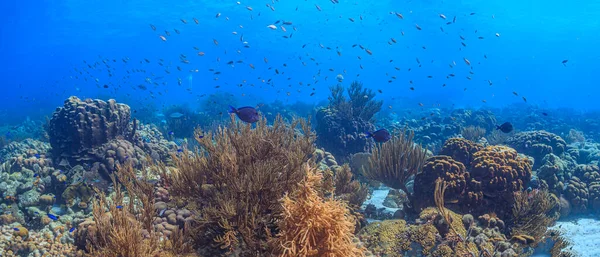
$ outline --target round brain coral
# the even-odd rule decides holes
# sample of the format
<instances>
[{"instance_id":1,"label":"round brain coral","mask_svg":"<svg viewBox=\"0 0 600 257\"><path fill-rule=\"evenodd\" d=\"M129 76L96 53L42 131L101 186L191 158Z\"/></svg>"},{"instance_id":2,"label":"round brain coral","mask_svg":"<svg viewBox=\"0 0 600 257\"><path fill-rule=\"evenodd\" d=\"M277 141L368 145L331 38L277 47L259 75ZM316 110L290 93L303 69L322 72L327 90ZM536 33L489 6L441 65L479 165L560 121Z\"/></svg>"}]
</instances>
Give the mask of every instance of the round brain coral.
<instances>
[{"instance_id":1,"label":"round brain coral","mask_svg":"<svg viewBox=\"0 0 600 257\"><path fill-rule=\"evenodd\" d=\"M447 182L447 186L444 197L447 203L459 201L467 186L467 183L470 179L469 173L467 172L465 167L462 163L455 160L448 156L442 156L435 156L428 159L423 166L422 172L416 175L414 183L414 195L419 198L414 201L415 207L420 210L434 205L434 197L433 199L435 185L437 178L441 178Z\"/></svg>"},{"instance_id":2,"label":"round brain coral","mask_svg":"<svg viewBox=\"0 0 600 257\"><path fill-rule=\"evenodd\" d=\"M472 159L473 154L479 150L483 149L483 146L477 143L467 140L463 138L452 138L447 140L444 144L440 153L442 155L446 155L452 157L452 159L456 160L462 163L466 166L469 166Z\"/></svg>"},{"instance_id":3,"label":"round brain coral","mask_svg":"<svg viewBox=\"0 0 600 257\"><path fill-rule=\"evenodd\" d=\"M471 176L473 179L481 182L484 195L488 197L495 197L504 192L513 192L523 190L526 184L530 181L532 166L526 158L519 157L517 153L514 149L504 146L489 146L474 154L471 164Z\"/></svg>"},{"instance_id":4,"label":"round brain coral","mask_svg":"<svg viewBox=\"0 0 600 257\"><path fill-rule=\"evenodd\" d=\"M538 162L547 154L552 153L559 156L566 150L566 143L560 136L546 131L541 130L539 131L533 131L521 132L516 134L507 140L506 144L520 152L532 156L536 161L536 167L541 164Z\"/></svg>"}]
</instances>

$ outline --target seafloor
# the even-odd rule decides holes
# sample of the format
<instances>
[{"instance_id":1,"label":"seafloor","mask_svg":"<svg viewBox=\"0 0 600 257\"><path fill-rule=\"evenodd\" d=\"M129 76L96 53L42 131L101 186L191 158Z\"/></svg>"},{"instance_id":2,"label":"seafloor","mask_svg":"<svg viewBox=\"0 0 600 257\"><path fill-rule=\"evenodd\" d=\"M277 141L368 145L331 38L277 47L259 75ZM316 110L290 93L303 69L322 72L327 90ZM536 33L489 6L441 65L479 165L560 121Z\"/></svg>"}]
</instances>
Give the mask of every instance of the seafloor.
<instances>
[{"instance_id":1,"label":"seafloor","mask_svg":"<svg viewBox=\"0 0 600 257\"><path fill-rule=\"evenodd\" d=\"M543 109L525 104L496 109L382 109L382 103L373 99L374 93L354 83L347 94L333 92L329 103L317 108L299 103L292 105L277 102L260 106L261 120L252 124L241 122L239 115L216 115L209 110L194 111L184 106L173 106L163 109L135 109L115 101L69 98L45 120L26 120L19 124L7 124L1 127L0 174L0 256L397 256L599 256L600 168L600 113L561 109ZM365 132L373 132L384 127L393 135L391 139L366 137ZM229 103L214 103L212 111L223 112ZM496 128L506 122L511 122L513 130Z\"/></svg>"}]
</instances>

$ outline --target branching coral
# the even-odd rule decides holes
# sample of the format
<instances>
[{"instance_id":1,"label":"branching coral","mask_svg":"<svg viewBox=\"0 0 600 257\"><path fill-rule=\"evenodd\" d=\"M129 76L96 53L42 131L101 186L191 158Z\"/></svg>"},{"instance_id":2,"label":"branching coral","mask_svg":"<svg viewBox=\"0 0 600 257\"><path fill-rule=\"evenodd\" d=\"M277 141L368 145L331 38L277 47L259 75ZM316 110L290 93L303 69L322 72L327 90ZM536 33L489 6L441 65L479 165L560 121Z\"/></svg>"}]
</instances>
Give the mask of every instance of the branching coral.
<instances>
[{"instance_id":1,"label":"branching coral","mask_svg":"<svg viewBox=\"0 0 600 257\"><path fill-rule=\"evenodd\" d=\"M299 187L284 197L282 201L283 209L283 216L278 225L279 233L273 241L276 247L276 253L280 256L326 256L331 257L364 256L363 249L359 248L353 241L354 219L344 202L332 199L323 199L318 192L322 177L320 172L305 165L304 169L307 176L300 183Z\"/></svg>"},{"instance_id":2,"label":"branching coral","mask_svg":"<svg viewBox=\"0 0 600 257\"><path fill-rule=\"evenodd\" d=\"M368 187L358 181L353 179L352 173L348 164L346 164L335 170L333 179L334 183L334 194L337 198L346 201L354 209L358 209L362 204L366 198L368 193Z\"/></svg>"},{"instance_id":3,"label":"branching coral","mask_svg":"<svg viewBox=\"0 0 600 257\"><path fill-rule=\"evenodd\" d=\"M114 189L112 197L108 198L103 192L97 191L98 196L93 202L93 213L94 221L90 224L81 224L77 234L78 240L86 242L86 248L90 256L117 257L163 256L186 256L192 252L188 242L189 234L178 231L169 239L161 240L160 235L154 230L152 221L155 213L154 209L153 186L147 179L147 174L143 173L141 177L137 176L135 171L131 165L120 166L117 173L118 181L115 175L111 176ZM127 198L121 187L125 188L129 197Z\"/></svg>"},{"instance_id":4,"label":"branching coral","mask_svg":"<svg viewBox=\"0 0 600 257\"><path fill-rule=\"evenodd\" d=\"M349 120L360 119L367 121L371 120L374 115L380 110L383 103L382 101L374 101L375 93L370 89L363 89L363 85L361 82L353 81L347 91L349 97L348 101L343 95L344 88L340 85L334 86L330 88L331 92L329 108L336 110L340 114L342 118Z\"/></svg>"},{"instance_id":5,"label":"branching coral","mask_svg":"<svg viewBox=\"0 0 600 257\"><path fill-rule=\"evenodd\" d=\"M426 157L426 150L420 146L413 143L414 134L410 132L407 137L404 132L399 135L395 136L389 141L374 148L370 157L368 166L364 167L363 173L366 178L382 182L387 186L397 189L401 189L408 194L409 192L406 187L406 183L410 177L418 173L422 167Z\"/></svg>"},{"instance_id":6,"label":"branching coral","mask_svg":"<svg viewBox=\"0 0 600 257\"><path fill-rule=\"evenodd\" d=\"M476 142L480 139L485 136L486 132L486 129L481 127L475 126L470 126L463 128L461 131L461 135L466 139L471 141Z\"/></svg>"},{"instance_id":7,"label":"branching coral","mask_svg":"<svg viewBox=\"0 0 600 257\"><path fill-rule=\"evenodd\" d=\"M558 219L558 214L554 212L559 200L556 197L547 191L543 190L537 190L530 193L524 192L518 192L514 194L514 204L512 210L512 219L510 219L509 226L511 229L511 235L515 238L524 238L527 244L531 243L535 245L540 242L545 234L547 229L552 223Z\"/></svg>"},{"instance_id":8,"label":"branching coral","mask_svg":"<svg viewBox=\"0 0 600 257\"><path fill-rule=\"evenodd\" d=\"M278 227L274 221L283 211L279 201L285 193L293 191L306 175L302 166L314 152L314 136L310 129L309 123L302 120L295 120L287 126L279 116L270 127L264 118L255 124L255 128L251 125L238 122L232 118L230 127L220 127L217 132L204 134L200 130L196 130L196 139L202 148L202 152L194 153L185 150L177 156L173 156L175 168L167 171L163 167L165 182L169 187L171 195L197 209L199 213L196 221L191 227L195 232L197 244L211 247L215 254L222 254L222 250L236 251L240 249L242 256L253 256L257 254L270 252L264 243L276 233ZM295 129L300 125L302 134Z\"/></svg>"}]
</instances>

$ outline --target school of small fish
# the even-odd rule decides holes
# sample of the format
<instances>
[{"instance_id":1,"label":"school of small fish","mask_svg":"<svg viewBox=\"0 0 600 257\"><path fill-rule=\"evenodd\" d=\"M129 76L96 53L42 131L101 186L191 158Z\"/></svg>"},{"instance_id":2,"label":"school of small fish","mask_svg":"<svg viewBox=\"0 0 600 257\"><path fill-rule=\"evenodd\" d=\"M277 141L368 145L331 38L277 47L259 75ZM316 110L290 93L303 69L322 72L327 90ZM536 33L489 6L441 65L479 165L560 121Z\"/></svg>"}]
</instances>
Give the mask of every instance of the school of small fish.
<instances>
[{"instance_id":1,"label":"school of small fish","mask_svg":"<svg viewBox=\"0 0 600 257\"><path fill-rule=\"evenodd\" d=\"M345 4L335 0L325 3L314 4L300 3L291 10L278 7L279 0L269 0L267 4L249 6L237 1L236 12L223 10L207 17L174 17L177 28L163 26L154 22L148 22L148 41L157 41L157 47L167 49L179 49L178 56L148 57L110 57L100 56L94 61L83 60L66 79L71 80L77 91L91 84L110 93L124 92L128 96L138 96L138 105L143 106L147 101L181 90L199 99L205 96L208 88L219 90L239 89L239 96L245 97L252 92L272 92L288 100L304 97L327 97L331 84L344 82L344 78L359 78L362 72L369 72L397 88L391 99L416 92L436 82L440 90L460 89L465 94L471 93L466 88L493 87L498 91L488 97L494 97L500 94L513 95L527 101L526 97L521 95L509 84L477 73L478 68L494 60L494 52L485 52L484 40L502 40L501 33L485 29L469 31L460 27L461 20L496 19L494 15L483 17L473 12L455 13L420 13L430 17L418 17L412 11L406 12L389 11L389 17L377 17L369 12L341 14L335 13L335 6ZM355 26L359 34L361 23L376 24L383 30L388 26L397 28L385 35L385 46L375 44L364 36L354 37L355 41L345 40L321 42L302 33L313 29L288 17L271 20L262 16L269 11L268 17L276 17L278 13L296 12L300 15L307 15L320 24L320 31L335 29L327 23ZM435 44L443 41L458 52L455 59L434 58L426 52L436 48ZM221 24L227 33L205 34L208 24ZM202 34L201 40L181 49L183 42L190 42L183 37L197 33ZM428 33L439 36L432 45L415 41ZM392 53L408 47L413 57L405 58ZM344 66L325 66L332 60L339 60ZM384 69L377 63L384 59L388 67ZM284 54L298 53L292 56L282 56L282 47L288 51ZM560 63L565 66L571 63L564 58ZM312 76L295 76L298 71ZM465 65L457 65L461 57ZM481 99L481 103L487 103L491 99ZM377 89L377 93L384 94L383 90ZM435 107L441 104L427 103ZM56 94L66 94L66 90ZM438 67L447 67L446 71Z\"/></svg>"}]
</instances>

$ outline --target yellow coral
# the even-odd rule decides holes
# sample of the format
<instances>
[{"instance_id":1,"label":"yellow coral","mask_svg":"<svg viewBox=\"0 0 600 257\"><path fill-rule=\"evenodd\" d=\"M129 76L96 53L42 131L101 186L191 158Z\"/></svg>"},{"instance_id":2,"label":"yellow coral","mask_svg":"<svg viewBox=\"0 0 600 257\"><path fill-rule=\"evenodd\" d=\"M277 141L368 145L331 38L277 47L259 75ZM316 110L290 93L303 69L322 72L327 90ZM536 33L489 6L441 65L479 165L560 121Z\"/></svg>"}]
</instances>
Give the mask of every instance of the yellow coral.
<instances>
[{"instance_id":1,"label":"yellow coral","mask_svg":"<svg viewBox=\"0 0 600 257\"><path fill-rule=\"evenodd\" d=\"M408 228L405 220L386 220L384 221L371 223L363 229L359 235L361 240L371 252L377 255L383 255L393 257L400 257L402 251L406 251L410 249L410 242L407 234Z\"/></svg>"}]
</instances>

